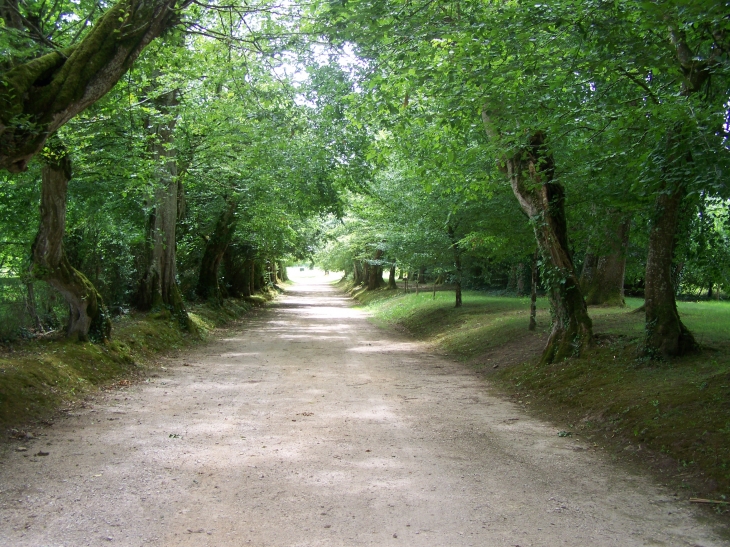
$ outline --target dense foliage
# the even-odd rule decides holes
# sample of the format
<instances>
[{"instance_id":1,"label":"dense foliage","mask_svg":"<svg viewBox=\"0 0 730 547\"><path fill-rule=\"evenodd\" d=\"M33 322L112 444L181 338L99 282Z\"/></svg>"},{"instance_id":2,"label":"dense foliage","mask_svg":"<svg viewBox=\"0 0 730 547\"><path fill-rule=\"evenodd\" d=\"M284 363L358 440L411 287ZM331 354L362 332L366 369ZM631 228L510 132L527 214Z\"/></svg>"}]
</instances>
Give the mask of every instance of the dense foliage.
<instances>
[{"instance_id":1,"label":"dense foliage","mask_svg":"<svg viewBox=\"0 0 730 547\"><path fill-rule=\"evenodd\" d=\"M541 287L551 298L554 326L547 361L591 345L591 323L584 304L622 305L624 292L646 296L647 353L669 356L695 350L696 344L677 314L675 295L720 297L730 289L730 192L727 187L730 20L727 2L563 0L553 2L357 0L300 3L265 0L237 3L122 0L110 7L91 2L0 1L0 39L3 116L0 150L2 156L0 270L2 285L2 339L58 327L65 319L65 302L83 315L87 301L100 302L89 332L102 338L108 309L170 307L185 325L185 301L248 295L276 281L283 261L318 259L327 270L343 270L373 290L383 284L382 274L455 285L459 306L461 285L528 293L533 263L539 262ZM97 30L145 15L150 22L138 35L102 40ZM64 223L48 225L54 215L38 215L40 203L63 203ZM71 158L73 176L64 184L60 156ZM62 144L45 146L50 130ZM176 17L158 15L174 5Z\"/></svg>"}]
</instances>

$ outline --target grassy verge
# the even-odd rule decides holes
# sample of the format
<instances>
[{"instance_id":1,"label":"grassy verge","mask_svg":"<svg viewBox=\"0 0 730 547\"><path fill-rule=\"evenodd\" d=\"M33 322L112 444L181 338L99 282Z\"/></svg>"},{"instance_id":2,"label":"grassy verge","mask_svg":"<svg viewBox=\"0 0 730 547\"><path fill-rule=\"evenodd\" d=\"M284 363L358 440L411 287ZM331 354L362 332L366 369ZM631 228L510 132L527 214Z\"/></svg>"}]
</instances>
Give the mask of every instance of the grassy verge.
<instances>
[{"instance_id":1,"label":"grassy verge","mask_svg":"<svg viewBox=\"0 0 730 547\"><path fill-rule=\"evenodd\" d=\"M29 341L4 348L0 355L0 428L19 427L30 422L49 420L54 411L79 399L99 388L117 383L127 384L162 354L187 347L207 339L212 330L242 316L253 306L265 302L264 296L248 299L228 299L221 306L199 305L192 308L189 314L197 328L195 333L185 332L169 312L127 315L114 321L113 340L106 344L78 343L61 339Z\"/></svg>"},{"instance_id":2,"label":"grassy verge","mask_svg":"<svg viewBox=\"0 0 730 547\"><path fill-rule=\"evenodd\" d=\"M703 346L702 353L667 362L649 361L638 357L637 349L643 330L643 313L630 313L643 302L629 298L627 308L590 308L598 345L584 357L562 361L548 366L536 365L550 325L546 299L540 299L538 307L538 330L532 334L527 329L529 301L524 298L497 297L475 292L465 292L463 308L453 308L453 293L441 292L404 295L402 291L384 291L353 293L368 308L376 322L404 330L488 375L501 390L525 406L562 423L567 433L611 451L618 457L642 461L682 489L683 494L725 499L730 496L730 302L679 302L679 309L683 320Z\"/></svg>"}]
</instances>

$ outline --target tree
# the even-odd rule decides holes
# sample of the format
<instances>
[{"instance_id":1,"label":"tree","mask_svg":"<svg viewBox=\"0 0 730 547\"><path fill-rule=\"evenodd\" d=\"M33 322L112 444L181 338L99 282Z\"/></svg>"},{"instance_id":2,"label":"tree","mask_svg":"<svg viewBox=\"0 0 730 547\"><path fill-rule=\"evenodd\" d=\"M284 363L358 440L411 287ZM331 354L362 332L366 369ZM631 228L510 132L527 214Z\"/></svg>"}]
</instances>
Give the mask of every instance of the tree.
<instances>
[{"instance_id":1,"label":"tree","mask_svg":"<svg viewBox=\"0 0 730 547\"><path fill-rule=\"evenodd\" d=\"M537 173L549 164L556 166L549 188L563 187L558 202L581 189L596 211L610 211L619 200L605 196L624 194L623 202L634 202L630 208L619 207L623 214L656 200L645 277L647 292L647 348L651 354L670 356L694 347L675 310L671 269L677 210L685 195L698 191L727 192L717 177L726 161L726 96L729 23L720 4L707 1L689 3L682 0L656 3L627 0L611 3L554 2L549 4L506 3L436 4L428 2L401 2L329 4L324 19L333 38L356 43L360 54L372 63L367 82L387 108L398 111L397 100L406 105L441 104L437 116L441 126L469 126L484 103L500 138L492 139L492 151L506 169L530 155L535 139L550 145L534 164ZM597 177L611 186L611 192L596 192L589 182L575 177L578 173L595 174L603 170L616 171L619 166L623 174L612 178ZM563 310L577 309L573 323L587 325L581 306L569 305L568 295L580 291L573 272L554 279L570 279L571 290L561 295ZM614 273L611 285L618 291L621 263L620 254L610 253L602 264ZM572 261L566 234L549 242L565 241L561 254ZM590 339L588 328L582 328L586 342ZM555 269L569 268L566 260ZM668 28L666 33L655 32L658 27ZM553 351L548 347L545 354L548 360Z\"/></svg>"},{"instance_id":2,"label":"tree","mask_svg":"<svg viewBox=\"0 0 730 547\"><path fill-rule=\"evenodd\" d=\"M64 250L63 236L65 232L67 193L68 183L72 175L70 158L60 141L54 139L51 146L46 149L42 178L40 227L32 247L33 275L37 278L45 281L61 293L69 306L69 320L66 331L68 337L84 341L90 338L97 340L107 340L111 335L111 322L101 296L90 281L80 272L71 266Z\"/></svg>"},{"instance_id":3,"label":"tree","mask_svg":"<svg viewBox=\"0 0 730 547\"><path fill-rule=\"evenodd\" d=\"M2 74L0 89L0 168L15 172L24 171L30 159L41 150L48 136L86 108L101 98L112 88L150 42L178 21L179 10L189 3L183 0L120 0L105 13L79 41L64 48L57 48L41 56L14 66ZM18 13L17 4L5 4L6 8Z\"/></svg>"}]
</instances>

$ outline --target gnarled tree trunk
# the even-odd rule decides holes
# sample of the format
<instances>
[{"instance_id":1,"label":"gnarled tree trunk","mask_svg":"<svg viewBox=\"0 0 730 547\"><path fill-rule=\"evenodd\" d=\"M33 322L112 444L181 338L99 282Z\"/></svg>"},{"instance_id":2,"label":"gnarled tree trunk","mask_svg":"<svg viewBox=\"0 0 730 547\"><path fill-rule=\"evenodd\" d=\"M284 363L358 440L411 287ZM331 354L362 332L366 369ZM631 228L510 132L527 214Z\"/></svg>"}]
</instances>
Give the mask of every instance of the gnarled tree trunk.
<instances>
[{"instance_id":1,"label":"gnarled tree trunk","mask_svg":"<svg viewBox=\"0 0 730 547\"><path fill-rule=\"evenodd\" d=\"M67 327L67 337L83 341L90 339L103 340L110 338L111 323L101 296L90 281L80 272L72 267L65 254L63 243L65 228L68 183L71 177L71 161L62 147L56 146L51 152L50 157L42 170L42 184L40 214L41 218L39 229L32 247L32 272L35 277L46 282L62 294L69 306L70 315Z\"/></svg>"},{"instance_id":2,"label":"gnarled tree trunk","mask_svg":"<svg viewBox=\"0 0 730 547\"><path fill-rule=\"evenodd\" d=\"M196 290L198 297L202 299L208 299L221 300L221 291L219 285L219 266L234 234L236 222L235 212L238 202L232 198L227 204L219 217L212 234L207 239L199 274L198 284Z\"/></svg>"},{"instance_id":3,"label":"gnarled tree trunk","mask_svg":"<svg viewBox=\"0 0 730 547\"><path fill-rule=\"evenodd\" d=\"M572 356L577 356L593 344L592 323L579 284L568 246L566 220L564 206L564 190L561 185L553 181L554 171L554 161L546 145L546 134L537 130L530 136L526 145L506 156L502 160L514 193L533 225L537 242L544 264L544 276L543 283L547 285L553 320L551 332L540 362L546 363ZM493 138L499 138L486 111L482 111L486 131Z\"/></svg>"},{"instance_id":4,"label":"gnarled tree trunk","mask_svg":"<svg viewBox=\"0 0 730 547\"><path fill-rule=\"evenodd\" d=\"M147 255L147 267L140 281L135 302L139 309L144 311L166 306L185 326L192 328L176 279L176 225L179 218L182 188L177 175L176 153L172 145L175 119L169 115L171 108L178 104L177 91L172 91L155 100L156 107L167 119L156 125L148 124L157 136L150 147L157 164L157 179L154 194L154 206L148 220Z\"/></svg>"},{"instance_id":5,"label":"gnarled tree trunk","mask_svg":"<svg viewBox=\"0 0 730 547\"><path fill-rule=\"evenodd\" d=\"M102 16L80 42L62 51L55 51L17 66L2 75L4 85L0 86L0 168L15 172L24 171L29 160L42 149L47 137L77 114L105 95L129 68L147 45L178 20L180 8L188 4L189 0L120 0Z\"/></svg>"}]
</instances>

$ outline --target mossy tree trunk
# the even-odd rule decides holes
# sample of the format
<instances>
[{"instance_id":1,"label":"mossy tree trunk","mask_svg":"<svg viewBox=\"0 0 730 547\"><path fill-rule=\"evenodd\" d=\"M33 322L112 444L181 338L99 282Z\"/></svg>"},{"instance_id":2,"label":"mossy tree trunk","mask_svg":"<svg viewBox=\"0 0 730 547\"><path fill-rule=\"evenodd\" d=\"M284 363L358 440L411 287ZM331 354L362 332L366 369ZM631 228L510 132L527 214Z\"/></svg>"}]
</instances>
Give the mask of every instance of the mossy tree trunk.
<instances>
[{"instance_id":1,"label":"mossy tree trunk","mask_svg":"<svg viewBox=\"0 0 730 547\"><path fill-rule=\"evenodd\" d=\"M161 96L154 103L164 119L160 123L147 125L155 132L155 137L150 149L156 162L157 178L154 194L154 204L148 220L147 255L147 267L140 280L135 303L140 310L148 310L164 307L170 310L184 326L192 328L192 324L186 310L176 279L176 225L180 215L182 187L178 179L176 153L173 144L173 132L175 125L175 119L171 111L178 103L178 91L171 91Z\"/></svg>"},{"instance_id":2,"label":"mossy tree trunk","mask_svg":"<svg viewBox=\"0 0 730 547\"><path fill-rule=\"evenodd\" d=\"M624 282L626 258L631 224L631 219L622 215L613 214L607 215L608 223L603 244L605 251L598 253L587 253L585 262L580 280L580 285L585 296L587 305L618 306L624 306Z\"/></svg>"},{"instance_id":3,"label":"mossy tree trunk","mask_svg":"<svg viewBox=\"0 0 730 547\"><path fill-rule=\"evenodd\" d=\"M44 281L61 293L68 304L70 313L66 332L69 338L85 341L89 339L100 340L109 339L111 332L111 323L101 296L90 281L80 272L71 266L64 250L63 239L65 232L68 183L71 177L71 162L65 150L55 142L54 147L50 149L42 170L42 181L39 229L32 247L32 272L35 277Z\"/></svg>"},{"instance_id":4,"label":"mossy tree trunk","mask_svg":"<svg viewBox=\"0 0 730 547\"><path fill-rule=\"evenodd\" d=\"M219 268L225 252L228 247L235 232L237 199L230 199L221 213L217 221L212 234L207 238L196 289L197 296L202 299L211 299L220 301L222 297L219 282Z\"/></svg>"},{"instance_id":5,"label":"mossy tree trunk","mask_svg":"<svg viewBox=\"0 0 730 547\"><path fill-rule=\"evenodd\" d=\"M584 350L593 345L592 324L579 283L568 246L566 217L564 206L565 196L563 187L554 181L554 160L546 145L546 133L536 130L528 139L527 143L500 160L509 178L513 192L533 225L538 246L543 259L544 269L543 283L547 284L552 316L552 329L541 359L542 364L572 356L579 356ZM500 138L485 109L482 114L485 127L490 137L496 139Z\"/></svg>"},{"instance_id":6,"label":"mossy tree trunk","mask_svg":"<svg viewBox=\"0 0 730 547\"><path fill-rule=\"evenodd\" d=\"M80 42L62 51L55 51L14 67L3 74L0 89L0 168L15 172L24 171L29 160L42 149L48 136L76 115L105 95L129 68L148 44L178 20L180 8L188 4L190 0L120 0L102 16Z\"/></svg>"}]
</instances>

